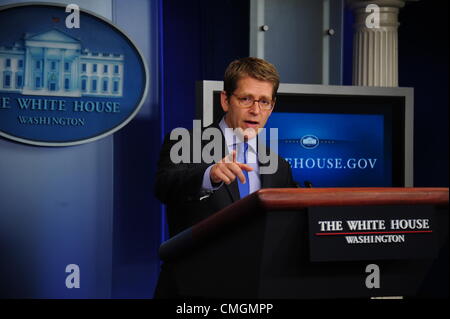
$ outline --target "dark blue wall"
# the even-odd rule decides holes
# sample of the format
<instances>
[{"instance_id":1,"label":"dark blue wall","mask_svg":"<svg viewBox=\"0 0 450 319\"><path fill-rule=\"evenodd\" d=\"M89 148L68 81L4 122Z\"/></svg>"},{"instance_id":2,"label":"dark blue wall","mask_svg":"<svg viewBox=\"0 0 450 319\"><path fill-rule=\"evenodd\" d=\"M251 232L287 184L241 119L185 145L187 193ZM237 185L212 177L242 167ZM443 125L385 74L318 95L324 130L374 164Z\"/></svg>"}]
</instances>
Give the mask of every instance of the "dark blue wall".
<instances>
[{"instance_id":1,"label":"dark blue wall","mask_svg":"<svg viewBox=\"0 0 450 319\"><path fill-rule=\"evenodd\" d=\"M114 206L112 272L112 298L152 298L159 270L159 264L158 249L161 242L162 232L162 223L161 204L153 195L153 179L155 174L158 155L156 149L159 148L161 126L160 117L161 77L160 56L161 48L160 43L161 1L157 0L145 2L138 0L132 1L115 1L116 19L116 24L123 27L132 34L146 57L149 69L150 83L148 96L138 115L126 126L114 135Z\"/></svg>"},{"instance_id":2,"label":"dark blue wall","mask_svg":"<svg viewBox=\"0 0 450 319\"><path fill-rule=\"evenodd\" d=\"M352 75L353 53L353 32L354 16L352 10L345 6L344 11L344 17L343 26L344 30L343 35L343 69L342 76L343 74L342 85L352 85Z\"/></svg>"},{"instance_id":3,"label":"dark blue wall","mask_svg":"<svg viewBox=\"0 0 450 319\"><path fill-rule=\"evenodd\" d=\"M163 2L163 14L164 32L163 49L164 63L163 67L164 77L163 81L164 89L164 133L170 132L174 127L182 127L191 128L193 119L195 115L195 82L201 80L222 80L225 68L232 60L249 55L249 1L235 0L220 1L200 0L184 1L168 0Z\"/></svg>"},{"instance_id":4,"label":"dark blue wall","mask_svg":"<svg viewBox=\"0 0 450 319\"><path fill-rule=\"evenodd\" d=\"M439 1L439 4L434 1L421 1L417 2L410 2L400 11L399 20L401 24L399 28L399 86L414 87L415 93L414 108L414 187L431 187L435 186L448 187L448 165L449 161L448 152L448 66L449 55L448 48L448 1Z\"/></svg>"},{"instance_id":5,"label":"dark blue wall","mask_svg":"<svg viewBox=\"0 0 450 319\"><path fill-rule=\"evenodd\" d=\"M408 3L400 12L399 43L399 85L415 87L414 104L414 187L448 187L448 166L449 162L448 151L449 147L448 132L448 86L449 55L448 46L448 1L421 1ZM448 284L449 250L448 241L442 249L439 258L434 264L427 280L422 288L422 294L427 297L437 298L448 297ZM446 274L443 278L434 274Z\"/></svg>"}]
</instances>

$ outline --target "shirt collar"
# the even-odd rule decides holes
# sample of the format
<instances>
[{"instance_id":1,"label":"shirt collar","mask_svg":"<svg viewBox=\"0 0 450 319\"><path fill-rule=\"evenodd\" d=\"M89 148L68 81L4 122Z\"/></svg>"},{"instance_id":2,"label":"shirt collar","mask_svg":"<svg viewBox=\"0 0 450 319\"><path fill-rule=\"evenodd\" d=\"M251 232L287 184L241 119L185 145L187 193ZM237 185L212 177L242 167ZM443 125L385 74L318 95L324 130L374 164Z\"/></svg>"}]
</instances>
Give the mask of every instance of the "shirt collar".
<instances>
[{"instance_id":1,"label":"shirt collar","mask_svg":"<svg viewBox=\"0 0 450 319\"><path fill-rule=\"evenodd\" d=\"M219 123L219 126L223 133L225 138L226 144L229 149L233 147L234 144L243 142L234 134L233 129L229 129L229 128L225 121L225 117L224 115ZM249 149L255 153L256 153L256 146L257 140L256 136L251 139L248 140Z\"/></svg>"}]
</instances>

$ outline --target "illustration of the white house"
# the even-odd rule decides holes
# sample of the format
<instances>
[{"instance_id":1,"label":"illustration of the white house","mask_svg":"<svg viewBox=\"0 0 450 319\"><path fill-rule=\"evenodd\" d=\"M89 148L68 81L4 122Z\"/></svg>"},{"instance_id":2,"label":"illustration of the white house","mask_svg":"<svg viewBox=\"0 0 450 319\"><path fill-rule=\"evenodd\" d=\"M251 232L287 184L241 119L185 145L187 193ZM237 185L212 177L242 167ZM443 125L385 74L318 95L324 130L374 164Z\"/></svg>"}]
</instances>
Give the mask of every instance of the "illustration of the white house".
<instances>
[{"instance_id":1,"label":"illustration of the white house","mask_svg":"<svg viewBox=\"0 0 450 319\"><path fill-rule=\"evenodd\" d=\"M77 97L84 96L111 97L121 97L123 92L124 62L124 56L120 54L92 52L86 48L82 48L81 41L57 29L54 29L34 35L24 34L23 44L16 42L12 47L0 46L0 91L17 92L26 95L40 95Z\"/></svg>"}]
</instances>

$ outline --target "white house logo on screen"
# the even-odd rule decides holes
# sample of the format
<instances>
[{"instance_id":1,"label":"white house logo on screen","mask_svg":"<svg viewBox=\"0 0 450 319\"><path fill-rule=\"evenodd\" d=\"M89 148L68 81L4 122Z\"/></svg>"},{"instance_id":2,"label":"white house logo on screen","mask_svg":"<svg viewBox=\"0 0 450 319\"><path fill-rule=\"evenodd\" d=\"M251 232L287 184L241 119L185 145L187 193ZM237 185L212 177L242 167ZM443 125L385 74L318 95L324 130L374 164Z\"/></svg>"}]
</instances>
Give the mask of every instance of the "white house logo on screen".
<instances>
[{"instance_id":1,"label":"white house logo on screen","mask_svg":"<svg viewBox=\"0 0 450 319\"><path fill-rule=\"evenodd\" d=\"M306 149L312 149L316 148L319 144L319 140L316 136L312 135L306 135L302 137L300 141L301 145Z\"/></svg>"},{"instance_id":2,"label":"white house logo on screen","mask_svg":"<svg viewBox=\"0 0 450 319\"><path fill-rule=\"evenodd\" d=\"M68 146L91 142L114 133L130 122L139 111L146 98L149 83L147 66L142 54L130 38L111 22L95 14L77 7L79 14L71 16L64 5L39 3L25 3L0 7L0 136L24 143L43 146ZM72 18L77 21L73 24L66 22Z\"/></svg>"}]
</instances>

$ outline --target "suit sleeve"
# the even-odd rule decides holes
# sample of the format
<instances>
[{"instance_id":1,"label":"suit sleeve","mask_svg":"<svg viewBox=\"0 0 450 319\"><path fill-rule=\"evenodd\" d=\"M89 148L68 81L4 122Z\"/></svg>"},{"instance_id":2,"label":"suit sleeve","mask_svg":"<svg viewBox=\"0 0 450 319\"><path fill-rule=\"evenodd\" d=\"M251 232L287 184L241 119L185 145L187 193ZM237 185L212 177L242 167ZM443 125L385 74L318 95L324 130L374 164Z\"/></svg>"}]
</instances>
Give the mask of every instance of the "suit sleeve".
<instances>
[{"instance_id":1,"label":"suit sleeve","mask_svg":"<svg viewBox=\"0 0 450 319\"><path fill-rule=\"evenodd\" d=\"M155 195L160 201L166 204L174 202L179 203L195 199L197 199L201 193L203 178L205 172L210 164L198 163L173 163L170 157L170 150L178 141L171 141L168 134L164 141L161 151L156 174L155 185Z\"/></svg>"}]
</instances>

